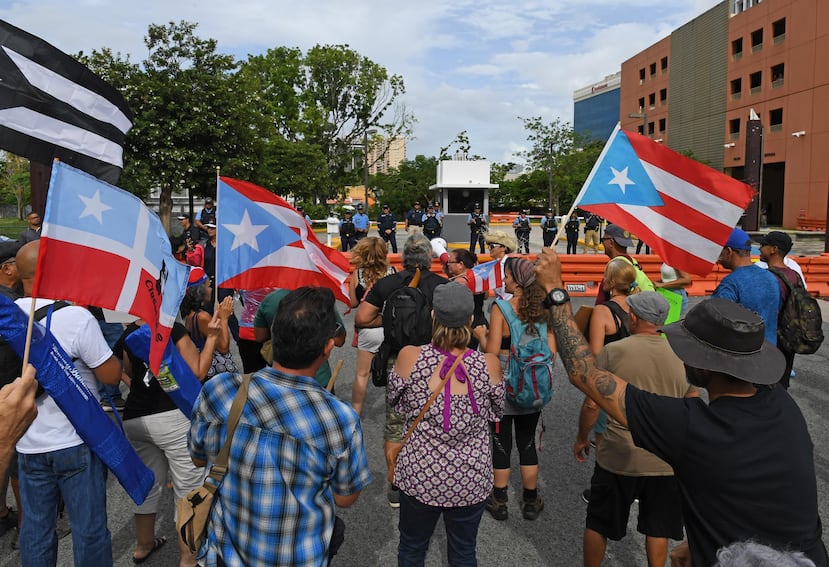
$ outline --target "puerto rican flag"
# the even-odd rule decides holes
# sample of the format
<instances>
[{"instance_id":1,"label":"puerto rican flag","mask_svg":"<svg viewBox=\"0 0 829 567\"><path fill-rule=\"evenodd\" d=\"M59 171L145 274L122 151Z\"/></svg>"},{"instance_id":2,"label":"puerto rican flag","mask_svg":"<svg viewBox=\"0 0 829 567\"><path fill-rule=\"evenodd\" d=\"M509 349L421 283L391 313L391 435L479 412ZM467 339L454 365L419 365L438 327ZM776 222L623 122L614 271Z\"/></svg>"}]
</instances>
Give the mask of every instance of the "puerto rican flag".
<instances>
[{"instance_id":1,"label":"puerto rican flag","mask_svg":"<svg viewBox=\"0 0 829 567\"><path fill-rule=\"evenodd\" d=\"M469 289L475 294L489 291L503 286L502 275L502 266L500 261L493 260L485 263L479 264L468 270L466 279Z\"/></svg>"},{"instance_id":2,"label":"puerto rican flag","mask_svg":"<svg viewBox=\"0 0 829 567\"><path fill-rule=\"evenodd\" d=\"M644 241L671 266L696 275L705 275L710 272L731 232L755 194L750 186L689 158L685 157L642 135L622 131L618 123L576 199L577 206L595 213L633 233Z\"/></svg>"},{"instance_id":3,"label":"puerto rican flag","mask_svg":"<svg viewBox=\"0 0 829 567\"><path fill-rule=\"evenodd\" d=\"M33 286L33 297L68 300L85 305L92 305L134 315L145 320L151 329L150 370L157 374L175 317L186 290L189 268L172 257L170 241L158 217L136 196L61 162L54 162L44 217L36 275Z\"/></svg>"},{"instance_id":4,"label":"puerto rican flag","mask_svg":"<svg viewBox=\"0 0 829 567\"><path fill-rule=\"evenodd\" d=\"M304 286L318 286L330 288L338 299L349 306L350 302L345 282L349 274L348 260L343 254L320 243L303 216L280 197L255 184L226 177L219 177L217 192L217 208L220 212L217 231L216 287L247 290L265 287L274 287L292 290Z\"/></svg>"}]
</instances>

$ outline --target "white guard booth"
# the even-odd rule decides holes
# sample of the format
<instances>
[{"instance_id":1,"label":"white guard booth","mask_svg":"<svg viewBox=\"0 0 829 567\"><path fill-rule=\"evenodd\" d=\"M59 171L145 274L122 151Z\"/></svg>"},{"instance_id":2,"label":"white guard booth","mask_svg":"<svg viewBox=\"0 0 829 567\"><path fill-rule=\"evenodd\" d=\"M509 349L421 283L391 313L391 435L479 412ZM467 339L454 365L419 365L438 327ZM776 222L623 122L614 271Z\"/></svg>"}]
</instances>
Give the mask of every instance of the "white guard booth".
<instances>
[{"instance_id":1,"label":"white guard booth","mask_svg":"<svg viewBox=\"0 0 829 567\"><path fill-rule=\"evenodd\" d=\"M489 218L489 189L499 188L497 184L490 183L490 161L459 159L456 155L455 159L439 161L437 168L437 183L429 188L435 192L435 201L439 202L445 216L441 236L449 243L463 243L468 246L470 239L470 230L467 224L468 215L473 212L473 208L476 203L481 205L484 214Z\"/></svg>"}]
</instances>

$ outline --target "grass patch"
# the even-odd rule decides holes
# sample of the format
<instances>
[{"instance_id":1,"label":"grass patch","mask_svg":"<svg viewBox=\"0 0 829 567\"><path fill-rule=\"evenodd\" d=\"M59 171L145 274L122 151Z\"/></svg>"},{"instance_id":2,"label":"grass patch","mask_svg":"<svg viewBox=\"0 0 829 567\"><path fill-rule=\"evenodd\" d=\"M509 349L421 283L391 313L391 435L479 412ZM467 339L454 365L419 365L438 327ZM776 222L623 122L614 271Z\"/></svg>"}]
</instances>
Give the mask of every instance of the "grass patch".
<instances>
[{"instance_id":1,"label":"grass patch","mask_svg":"<svg viewBox=\"0 0 829 567\"><path fill-rule=\"evenodd\" d=\"M25 220L11 219L5 218L7 219L0 219L0 234L8 237L14 240L17 240L21 232L26 229L28 225Z\"/></svg>"}]
</instances>

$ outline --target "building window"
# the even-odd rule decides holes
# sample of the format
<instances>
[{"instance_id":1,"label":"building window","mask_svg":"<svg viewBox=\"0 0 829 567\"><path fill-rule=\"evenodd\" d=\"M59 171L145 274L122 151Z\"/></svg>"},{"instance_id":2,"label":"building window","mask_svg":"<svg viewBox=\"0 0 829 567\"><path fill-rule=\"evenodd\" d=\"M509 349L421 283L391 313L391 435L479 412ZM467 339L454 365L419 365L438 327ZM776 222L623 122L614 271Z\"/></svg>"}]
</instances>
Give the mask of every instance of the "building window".
<instances>
[{"instance_id":1,"label":"building window","mask_svg":"<svg viewBox=\"0 0 829 567\"><path fill-rule=\"evenodd\" d=\"M770 110L769 115L769 123L771 131L781 131L783 127L783 109L781 108Z\"/></svg>"},{"instance_id":2,"label":"building window","mask_svg":"<svg viewBox=\"0 0 829 567\"><path fill-rule=\"evenodd\" d=\"M656 100L656 93L650 93L648 96L648 101L650 109L654 109L655 108Z\"/></svg>"},{"instance_id":3,"label":"building window","mask_svg":"<svg viewBox=\"0 0 829 567\"><path fill-rule=\"evenodd\" d=\"M738 100L741 96L742 86L742 82L741 78L737 78L730 81L730 92L732 100Z\"/></svg>"},{"instance_id":4,"label":"building window","mask_svg":"<svg viewBox=\"0 0 829 567\"><path fill-rule=\"evenodd\" d=\"M644 109L645 105L645 99L644 97L640 97L638 101L639 110L641 113Z\"/></svg>"},{"instance_id":5,"label":"building window","mask_svg":"<svg viewBox=\"0 0 829 567\"><path fill-rule=\"evenodd\" d=\"M784 83L784 63L780 63L780 64L772 66L771 68L772 88L776 88L782 86Z\"/></svg>"},{"instance_id":6,"label":"building window","mask_svg":"<svg viewBox=\"0 0 829 567\"><path fill-rule=\"evenodd\" d=\"M645 83L644 82L646 77L646 70L645 68L641 68L639 72L640 85Z\"/></svg>"},{"instance_id":7,"label":"building window","mask_svg":"<svg viewBox=\"0 0 829 567\"><path fill-rule=\"evenodd\" d=\"M759 28L761 29L756 30L751 33L751 45L752 51L757 51L762 49L763 39L763 28Z\"/></svg>"},{"instance_id":8,"label":"building window","mask_svg":"<svg viewBox=\"0 0 829 567\"><path fill-rule=\"evenodd\" d=\"M786 20L787 19L783 18L772 23L773 43L777 43L781 42L785 39L786 29Z\"/></svg>"},{"instance_id":9,"label":"building window","mask_svg":"<svg viewBox=\"0 0 829 567\"><path fill-rule=\"evenodd\" d=\"M640 135L644 135L644 127L643 125L639 125L637 128L637 130Z\"/></svg>"},{"instance_id":10,"label":"building window","mask_svg":"<svg viewBox=\"0 0 829 567\"><path fill-rule=\"evenodd\" d=\"M731 42L732 59L736 60L742 58L743 48L743 38L737 38Z\"/></svg>"},{"instance_id":11,"label":"building window","mask_svg":"<svg viewBox=\"0 0 829 567\"><path fill-rule=\"evenodd\" d=\"M761 92L762 78L762 71L758 71L749 75L750 82L750 88L751 94L755 94Z\"/></svg>"},{"instance_id":12,"label":"building window","mask_svg":"<svg viewBox=\"0 0 829 567\"><path fill-rule=\"evenodd\" d=\"M733 140L738 139L740 135L741 123L741 118L736 118L729 120L729 139Z\"/></svg>"},{"instance_id":13,"label":"building window","mask_svg":"<svg viewBox=\"0 0 829 567\"><path fill-rule=\"evenodd\" d=\"M660 89L659 96L660 104L663 105L667 103L667 88Z\"/></svg>"},{"instance_id":14,"label":"building window","mask_svg":"<svg viewBox=\"0 0 829 567\"><path fill-rule=\"evenodd\" d=\"M654 77L656 74L656 63L654 62L655 63L651 63L649 67L651 77Z\"/></svg>"},{"instance_id":15,"label":"building window","mask_svg":"<svg viewBox=\"0 0 829 567\"><path fill-rule=\"evenodd\" d=\"M665 132L666 128L666 120L665 118L661 118L658 122L658 127L660 134Z\"/></svg>"},{"instance_id":16,"label":"building window","mask_svg":"<svg viewBox=\"0 0 829 567\"><path fill-rule=\"evenodd\" d=\"M661 58L660 63L660 65L662 73L666 73L668 69L668 56Z\"/></svg>"},{"instance_id":17,"label":"building window","mask_svg":"<svg viewBox=\"0 0 829 567\"><path fill-rule=\"evenodd\" d=\"M653 122L648 122L648 135L652 136L654 134L655 128L655 123Z\"/></svg>"}]
</instances>

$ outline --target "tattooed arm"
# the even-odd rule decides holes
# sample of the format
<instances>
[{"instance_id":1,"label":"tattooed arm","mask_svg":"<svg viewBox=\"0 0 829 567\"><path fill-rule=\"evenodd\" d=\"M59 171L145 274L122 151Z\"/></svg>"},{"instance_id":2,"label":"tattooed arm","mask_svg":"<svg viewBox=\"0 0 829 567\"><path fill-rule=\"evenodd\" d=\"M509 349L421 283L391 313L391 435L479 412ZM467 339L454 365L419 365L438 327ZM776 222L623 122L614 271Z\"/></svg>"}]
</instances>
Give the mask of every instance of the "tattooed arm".
<instances>
[{"instance_id":1,"label":"tattooed arm","mask_svg":"<svg viewBox=\"0 0 829 567\"><path fill-rule=\"evenodd\" d=\"M553 326L558 352L568 374L571 383L582 391L613 418L624 426L628 425L624 409L624 397L627 383L609 372L596 367L595 358L573 318L570 302L562 306L551 307ZM536 272L536 281L548 292L555 288L563 288L561 273L561 265L555 250L544 247L537 263Z\"/></svg>"}]
</instances>

